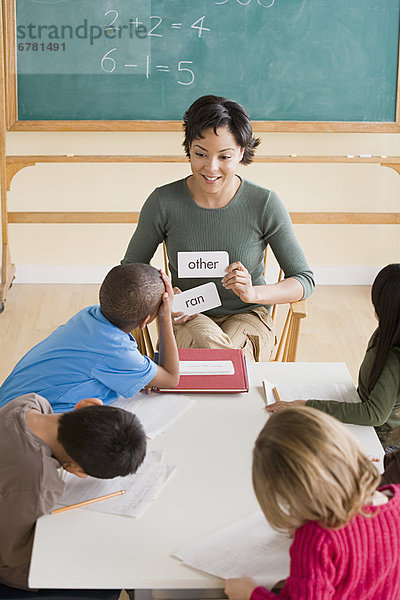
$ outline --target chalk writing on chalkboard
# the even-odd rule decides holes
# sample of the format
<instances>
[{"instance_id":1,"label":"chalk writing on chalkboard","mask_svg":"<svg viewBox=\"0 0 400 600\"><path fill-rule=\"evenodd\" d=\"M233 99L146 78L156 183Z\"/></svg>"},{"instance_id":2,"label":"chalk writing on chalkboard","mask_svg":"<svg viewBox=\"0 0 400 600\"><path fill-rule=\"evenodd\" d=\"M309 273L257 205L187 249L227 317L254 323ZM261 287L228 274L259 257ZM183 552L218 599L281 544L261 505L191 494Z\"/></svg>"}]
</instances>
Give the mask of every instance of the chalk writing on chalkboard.
<instances>
[{"instance_id":1,"label":"chalk writing on chalkboard","mask_svg":"<svg viewBox=\"0 0 400 600\"><path fill-rule=\"evenodd\" d=\"M140 41L166 37L170 30L180 30L191 29L195 31L195 37L200 39L208 32L212 32L212 28L205 25L208 20L206 14L199 17L193 22L174 22L167 16L141 14L128 17L125 7L108 9L101 15L101 1L96 4L97 9L89 22L87 18L79 19L78 14L63 15L59 12L52 16L51 24L45 23L45 14L36 14L36 22L19 23L17 27L18 73L23 74L56 74L60 72L60 63L53 58L49 52L64 52L61 67L63 74L95 74L100 71L107 73L122 73L127 70L133 70L149 79L152 72L170 73L175 70L178 77L175 79L177 84L186 86L194 84L195 76L193 68L193 60L177 60L172 64L158 64L158 60L153 61L149 44L136 47L132 51L132 40ZM103 55L99 56L99 39L106 43L110 40L116 40L119 45L106 50ZM275 0L254 0L262 8L270 8L275 4ZM233 0L243 7L249 5L252 0ZM76 55L85 51L85 60L71 60ZM87 40L94 59L88 60ZM216 5L225 4L231 0L214 1ZM63 23L63 17L69 21ZM135 4L135 12L139 8ZM147 49L148 54L142 53Z\"/></svg>"},{"instance_id":2,"label":"chalk writing on chalkboard","mask_svg":"<svg viewBox=\"0 0 400 600\"><path fill-rule=\"evenodd\" d=\"M194 99L207 92L232 98L244 105L254 121L309 121L396 122L400 0L244 0L31 0L7 0L16 5L15 48L17 59L18 120L181 120L183 113Z\"/></svg>"},{"instance_id":3,"label":"chalk writing on chalkboard","mask_svg":"<svg viewBox=\"0 0 400 600\"><path fill-rule=\"evenodd\" d=\"M258 5L265 8L269 8L273 6L275 4L275 0L256 0ZM249 5L252 1L253 0L236 0L236 2L241 5L245 6ZM229 2L230 0L222 0L218 1L215 1L215 4L225 4Z\"/></svg>"}]
</instances>

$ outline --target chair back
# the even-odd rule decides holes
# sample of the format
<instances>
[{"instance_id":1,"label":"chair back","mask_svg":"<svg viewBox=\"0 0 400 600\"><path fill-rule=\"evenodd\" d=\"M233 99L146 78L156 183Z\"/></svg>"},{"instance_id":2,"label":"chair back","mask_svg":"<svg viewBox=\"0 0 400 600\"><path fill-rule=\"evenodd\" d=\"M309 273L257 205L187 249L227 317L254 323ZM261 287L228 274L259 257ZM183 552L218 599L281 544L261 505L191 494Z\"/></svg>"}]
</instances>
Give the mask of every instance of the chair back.
<instances>
[{"instance_id":1,"label":"chair back","mask_svg":"<svg viewBox=\"0 0 400 600\"><path fill-rule=\"evenodd\" d=\"M300 333L301 320L307 316L307 308L305 299L295 302L283 304L275 304L272 308L271 316L274 323L276 344L272 356L271 361L282 362L296 362ZM264 278L266 278L268 250L268 246L264 253ZM280 268L277 281L280 282L284 277L284 272Z\"/></svg>"}]
</instances>

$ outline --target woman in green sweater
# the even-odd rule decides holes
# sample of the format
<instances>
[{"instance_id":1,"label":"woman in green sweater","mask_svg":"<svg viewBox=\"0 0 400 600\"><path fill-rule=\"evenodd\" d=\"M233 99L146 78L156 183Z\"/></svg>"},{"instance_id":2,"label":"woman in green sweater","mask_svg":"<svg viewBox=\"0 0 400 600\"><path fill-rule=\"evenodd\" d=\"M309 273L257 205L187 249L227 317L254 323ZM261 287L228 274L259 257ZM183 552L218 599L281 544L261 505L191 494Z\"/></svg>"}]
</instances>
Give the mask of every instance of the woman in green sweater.
<instances>
[{"instance_id":1,"label":"woman in green sweater","mask_svg":"<svg viewBox=\"0 0 400 600\"><path fill-rule=\"evenodd\" d=\"M394 442L389 437L393 429L400 427L400 268L400 264L391 264L380 270L373 283L371 293L372 302L378 322L378 327L369 341L365 355L359 371L358 392L361 402L357 403L317 400L298 400L291 402L278 402L267 407L268 411L273 412L293 404L310 406L330 414L347 423L374 426L384 447ZM399 445L399 440L394 440L395 445Z\"/></svg>"},{"instance_id":2,"label":"woman in green sweater","mask_svg":"<svg viewBox=\"0 0 400 600\"><path fill-rule=\"evenodd\" d=\"M185 136L183 145L190 162L192 173L189 177L158 188L147 199L142 209L137 227L122 262L149 262L160 243L165 242L172 280L176 293L204 284L207 280L203 278L178 278L177 252L227 251L230 263L224 277L212 279L216 285L223 305L204 314L190 316L180 313L174 314L176 339L179 347L242 348L249 360L268 360L273 347L274 337L270 315L270 305L295 301L310 296L314 288L314 278L294 233L288 212L275 193L241 178L236 173L239 163L250 164L260 140L254 138L249 117L241 105L223 98L209 95L200 98L193 103L184 116ZM269 244L285 275L284 281L268 286L263 277L263 259L265 249Z\"/></svg>"}]
</instances>

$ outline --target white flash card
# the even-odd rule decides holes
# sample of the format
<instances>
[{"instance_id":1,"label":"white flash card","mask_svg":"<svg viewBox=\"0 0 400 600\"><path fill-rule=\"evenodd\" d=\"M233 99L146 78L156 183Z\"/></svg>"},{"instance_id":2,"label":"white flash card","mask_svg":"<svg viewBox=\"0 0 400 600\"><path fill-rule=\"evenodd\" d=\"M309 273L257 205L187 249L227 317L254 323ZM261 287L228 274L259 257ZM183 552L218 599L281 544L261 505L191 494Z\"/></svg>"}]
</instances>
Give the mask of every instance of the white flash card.
<instances>
[{"instance_id":1,"label":"white flash card","mask_svg":"<svg viewBox=\"0 0 400 600\"><path fill-rule=\"evenodd\" d=\"M274 387L272 383L264 379L262 382L264 393L264 400L265 406L267 406L276 402L276 400L274 397L273 391L273 387Z\"/></svg>"},{"instance_id":2,"label":"white flash card","mask_svg":"<svg viewBox=\"0 0 400 600\"><path fill-rule=\"evenodd\" d=\"M177 252L178 266L178 278L203 278L223 277L226 274L225 270L229 263L229 254L225 251L204 251L200 252Z\"/></svg>"},{"instance_id":3,"label":"white flash card","mask_svg":"<svg viewBox=\"0 0 400 600\"><path fill-rule=\"evenodd\" d=\"M173 312L182 312L186 315L190 315L202 312L222 305L215 283L210 282L175 295L172 308Z\"/></svg>"},{"instance_id":4,"label":"white flash card","mask_svg":"<svg viewBox=\"0 0 400 600\"><path fill-rule=\"evenodd\" d=\"M179 371L180 375L233 375L235 372L232 361L220 360L214 361L179 361Z\"/></svg>"}]
</instances>

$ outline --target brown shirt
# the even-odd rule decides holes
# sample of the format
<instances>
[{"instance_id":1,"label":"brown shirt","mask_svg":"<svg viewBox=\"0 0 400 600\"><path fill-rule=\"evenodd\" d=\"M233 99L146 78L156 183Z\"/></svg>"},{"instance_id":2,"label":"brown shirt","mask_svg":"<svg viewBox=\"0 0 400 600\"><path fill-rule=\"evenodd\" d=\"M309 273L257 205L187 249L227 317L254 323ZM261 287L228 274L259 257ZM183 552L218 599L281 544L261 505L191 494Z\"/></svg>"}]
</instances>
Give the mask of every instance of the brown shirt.
<instances>
[{"instance_id":1,"label":"brown shirt","mask_svg":"<svg viewBox=\"0 0 400 600\"><path fill-rule=\"evenodd\" d=\"M64 485L58 473L59 463L52 455L49 446L28 428L25 412L33 408L45 414L52 414L51 405L42 397L32 393L16 398L0 409L0 582L13 587L26 588L33 541L34 527L37 519L50 511L63 493Z\"/></svg>"}]
</instances>

